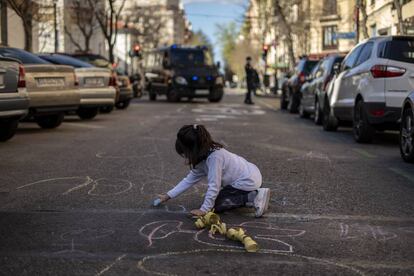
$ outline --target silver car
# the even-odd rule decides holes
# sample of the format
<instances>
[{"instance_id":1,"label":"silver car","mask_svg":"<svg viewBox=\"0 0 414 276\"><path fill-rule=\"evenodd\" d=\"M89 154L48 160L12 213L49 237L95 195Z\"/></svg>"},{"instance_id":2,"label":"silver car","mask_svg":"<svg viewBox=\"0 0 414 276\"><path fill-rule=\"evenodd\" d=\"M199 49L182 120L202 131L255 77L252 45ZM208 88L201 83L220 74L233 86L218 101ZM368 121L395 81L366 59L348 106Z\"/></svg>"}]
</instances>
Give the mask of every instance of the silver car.
<instances>
[{"instance_id":1,"label":"silver car","mask_svg":"<svg viewBox=\"0 0 414 276\"><path fill-rule=\"evenodd\" d=\"M75 69L76 76L78 80L81 98L81 103L79 108L77 111L78 116L82 119L92 119L97 115L100 108L112 108L115 104L116 94L116 90L114 86L109 85L115 81L110 79L114 77L109 69L95 67L90 64L66 55L54 54L40 54L39 57L54 64L67 65L73 66Z\"/></svg>"},{"instance_id":2,"label":"silver car","mask_svg":"<svg viewBox=\"0 0 414 276\"><path fill-rule=\"evenodd\" d=\"M369 39L357 45L346 57L342 63L340 71L327 94L328 100L324 102L324 117L323 122L325 130L336 130L340 122L352 122L354 137L357 142L371 142L376 130L398 129L401 117L401 107L404 100L414 88L414 37L406 36L383 36Z\"/></svg>"},{"instance_id":3,"label":"silver car","mask_svg":"<svg viewBox=\"0 0 414 276\"><path fill-rule=\"evenodd\" d=\"M80 104L80 96L74 69L72 66L54 65L26 51L20 49L7 47L0 47L0 55L16 59L23 63L25 74L26 87L30 101L29 112L27 119L33 118L41 128L57 128L63 121L65 112L77 110Z\"/></svg>"},{"instance_id":4,"label":"silver car","mask_svg":"<svg viewBox=\"0 0 414 276\"><path fill-rule=\"evenodd\" d=\"M20 119L28 114L29 100L26 92L25 71L23 66L16 60L0 57L0 141L5 141L13 137L16 131Z\"/></svg>"}]
</instances>

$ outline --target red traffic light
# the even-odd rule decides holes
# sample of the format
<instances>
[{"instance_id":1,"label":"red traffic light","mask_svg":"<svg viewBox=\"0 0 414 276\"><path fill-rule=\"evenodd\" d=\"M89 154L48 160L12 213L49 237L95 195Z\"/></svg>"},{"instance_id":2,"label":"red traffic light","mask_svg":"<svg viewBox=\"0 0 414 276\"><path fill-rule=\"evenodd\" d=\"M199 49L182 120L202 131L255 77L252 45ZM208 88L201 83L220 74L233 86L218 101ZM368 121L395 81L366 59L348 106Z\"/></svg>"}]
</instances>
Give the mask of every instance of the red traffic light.
<instances>
[{"instance_id":1,"label":"red traffic light","mask_svg":"<svg viewBox=\"0 0 414 276\"><path fill-rule=\"evenodd\" d=\"M139 52L141 48L140 45L134 45L134 51L138 52L138 50Z\"/></svg>"},{"instance_id":2,"label":"red traffic light","mask_svg":"<svg viewBox=\"0 0 414 276\"><path fill-rule=\"evenodd\" d=\"M268 51L269 47L268 45L263 45L263 49L264 51Z\"/></svg>"}]
</instances>

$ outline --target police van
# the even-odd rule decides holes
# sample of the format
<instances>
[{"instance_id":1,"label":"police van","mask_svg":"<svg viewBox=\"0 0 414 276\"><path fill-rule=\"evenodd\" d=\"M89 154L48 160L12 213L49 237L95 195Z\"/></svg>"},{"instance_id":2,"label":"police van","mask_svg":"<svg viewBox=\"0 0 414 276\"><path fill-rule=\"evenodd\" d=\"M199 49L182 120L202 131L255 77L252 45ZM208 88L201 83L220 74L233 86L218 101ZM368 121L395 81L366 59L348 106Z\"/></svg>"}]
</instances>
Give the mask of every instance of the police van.
<instances>
[{"instance_id":1,"label":"police van","mask_svg":"<svg viewBox=\"0 0 414 276\"><path fill-rule=\"evenodd\" d=\"M182 98L186 98L190 100L194 98L206 98L211 102L220 102L223 96L223 78L219 72L219 66L214 64L208 48L200 46L195 47L172 45L173 46L158 48L144 53L144 70L146 87L151 101L155 101L158 95L166 95L169 102L178 102Z\"/></svg>"}]
</instances>

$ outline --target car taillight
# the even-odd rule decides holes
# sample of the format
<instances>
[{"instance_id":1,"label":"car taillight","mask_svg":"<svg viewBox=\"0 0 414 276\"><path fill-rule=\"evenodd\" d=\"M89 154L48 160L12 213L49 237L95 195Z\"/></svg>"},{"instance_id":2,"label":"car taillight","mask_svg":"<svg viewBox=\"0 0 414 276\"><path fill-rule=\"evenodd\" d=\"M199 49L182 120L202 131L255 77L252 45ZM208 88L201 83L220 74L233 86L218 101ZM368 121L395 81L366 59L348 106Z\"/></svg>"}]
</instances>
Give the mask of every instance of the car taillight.
<instances>
[{"instance_id":1,"label":"car taillight","mask_svg":"<svg viewBox=\"0 0 414 276\"><path fill-rule=\"evenodd\" d=\"M25 74L25 70L23 66L23 65L20 64L19 67L19 73L18 84L18 88L25 88L26 86Z\"/></svg>"},{"instance_id":2,"label":"car taillight","mask_svg":"<svg viewBox=\"0 0 414 276\"><path fill-rule=\"evenodd\" d=\"M385 114L385 110L383 109L374 109L369 111L371 115L373 115L375 117L380 117L384 115Z\"/></svg>"},{"instance_id":3,"label":"car taillight","mask_svg":"<svg viewBox=\"0 0 414 276\"><path fill-rule=\"evenodd\" d=\"M302 71L299 75L299 81L302 83L304 83L306 79L305 75Z\"/></svg>"},{"instance_id":4,"label":"car taillight","mask_svg":"<svg viewBox=\"0 0 414 276\"><path fill-rule=\"evenodd\" d=\"M75 86L79 86L79 80L75 72L74 75L74 84Z\"/></svg>"},{"instance_id":5,"label":"car taillight","mask_svg":"<svg viewBox=\"0 0 414 276\"><path fill-rule=\"evenodd\" d=\"M381 65L376 65L371 68L371 73L374 78L389 78L403 76L406 71L406 69L398 67L393 66Z\"/></svg>"}]
</instances>

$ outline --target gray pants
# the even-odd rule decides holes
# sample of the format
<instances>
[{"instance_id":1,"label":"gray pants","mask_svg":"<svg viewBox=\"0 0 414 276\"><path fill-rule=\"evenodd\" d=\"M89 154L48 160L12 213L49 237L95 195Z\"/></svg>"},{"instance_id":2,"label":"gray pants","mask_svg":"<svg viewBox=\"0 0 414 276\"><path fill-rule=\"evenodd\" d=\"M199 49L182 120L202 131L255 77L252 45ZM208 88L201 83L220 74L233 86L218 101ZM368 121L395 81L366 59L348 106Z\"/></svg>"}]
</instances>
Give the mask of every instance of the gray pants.
<instances>
[{"instance_id":1,"label":"gray pants","mask_svg":"<svg viewBox=\"0 0 414 276\"><path fill-rule=\"evenodd\" d=\"M242 207L246 206L246 204L248 201L248 194L251 192L240 190L235 188L230 185L228 185L223 188L219 193L216 199L214 208L215 212L219 213L236 208Z\"/></svg>"}]
</instances>

